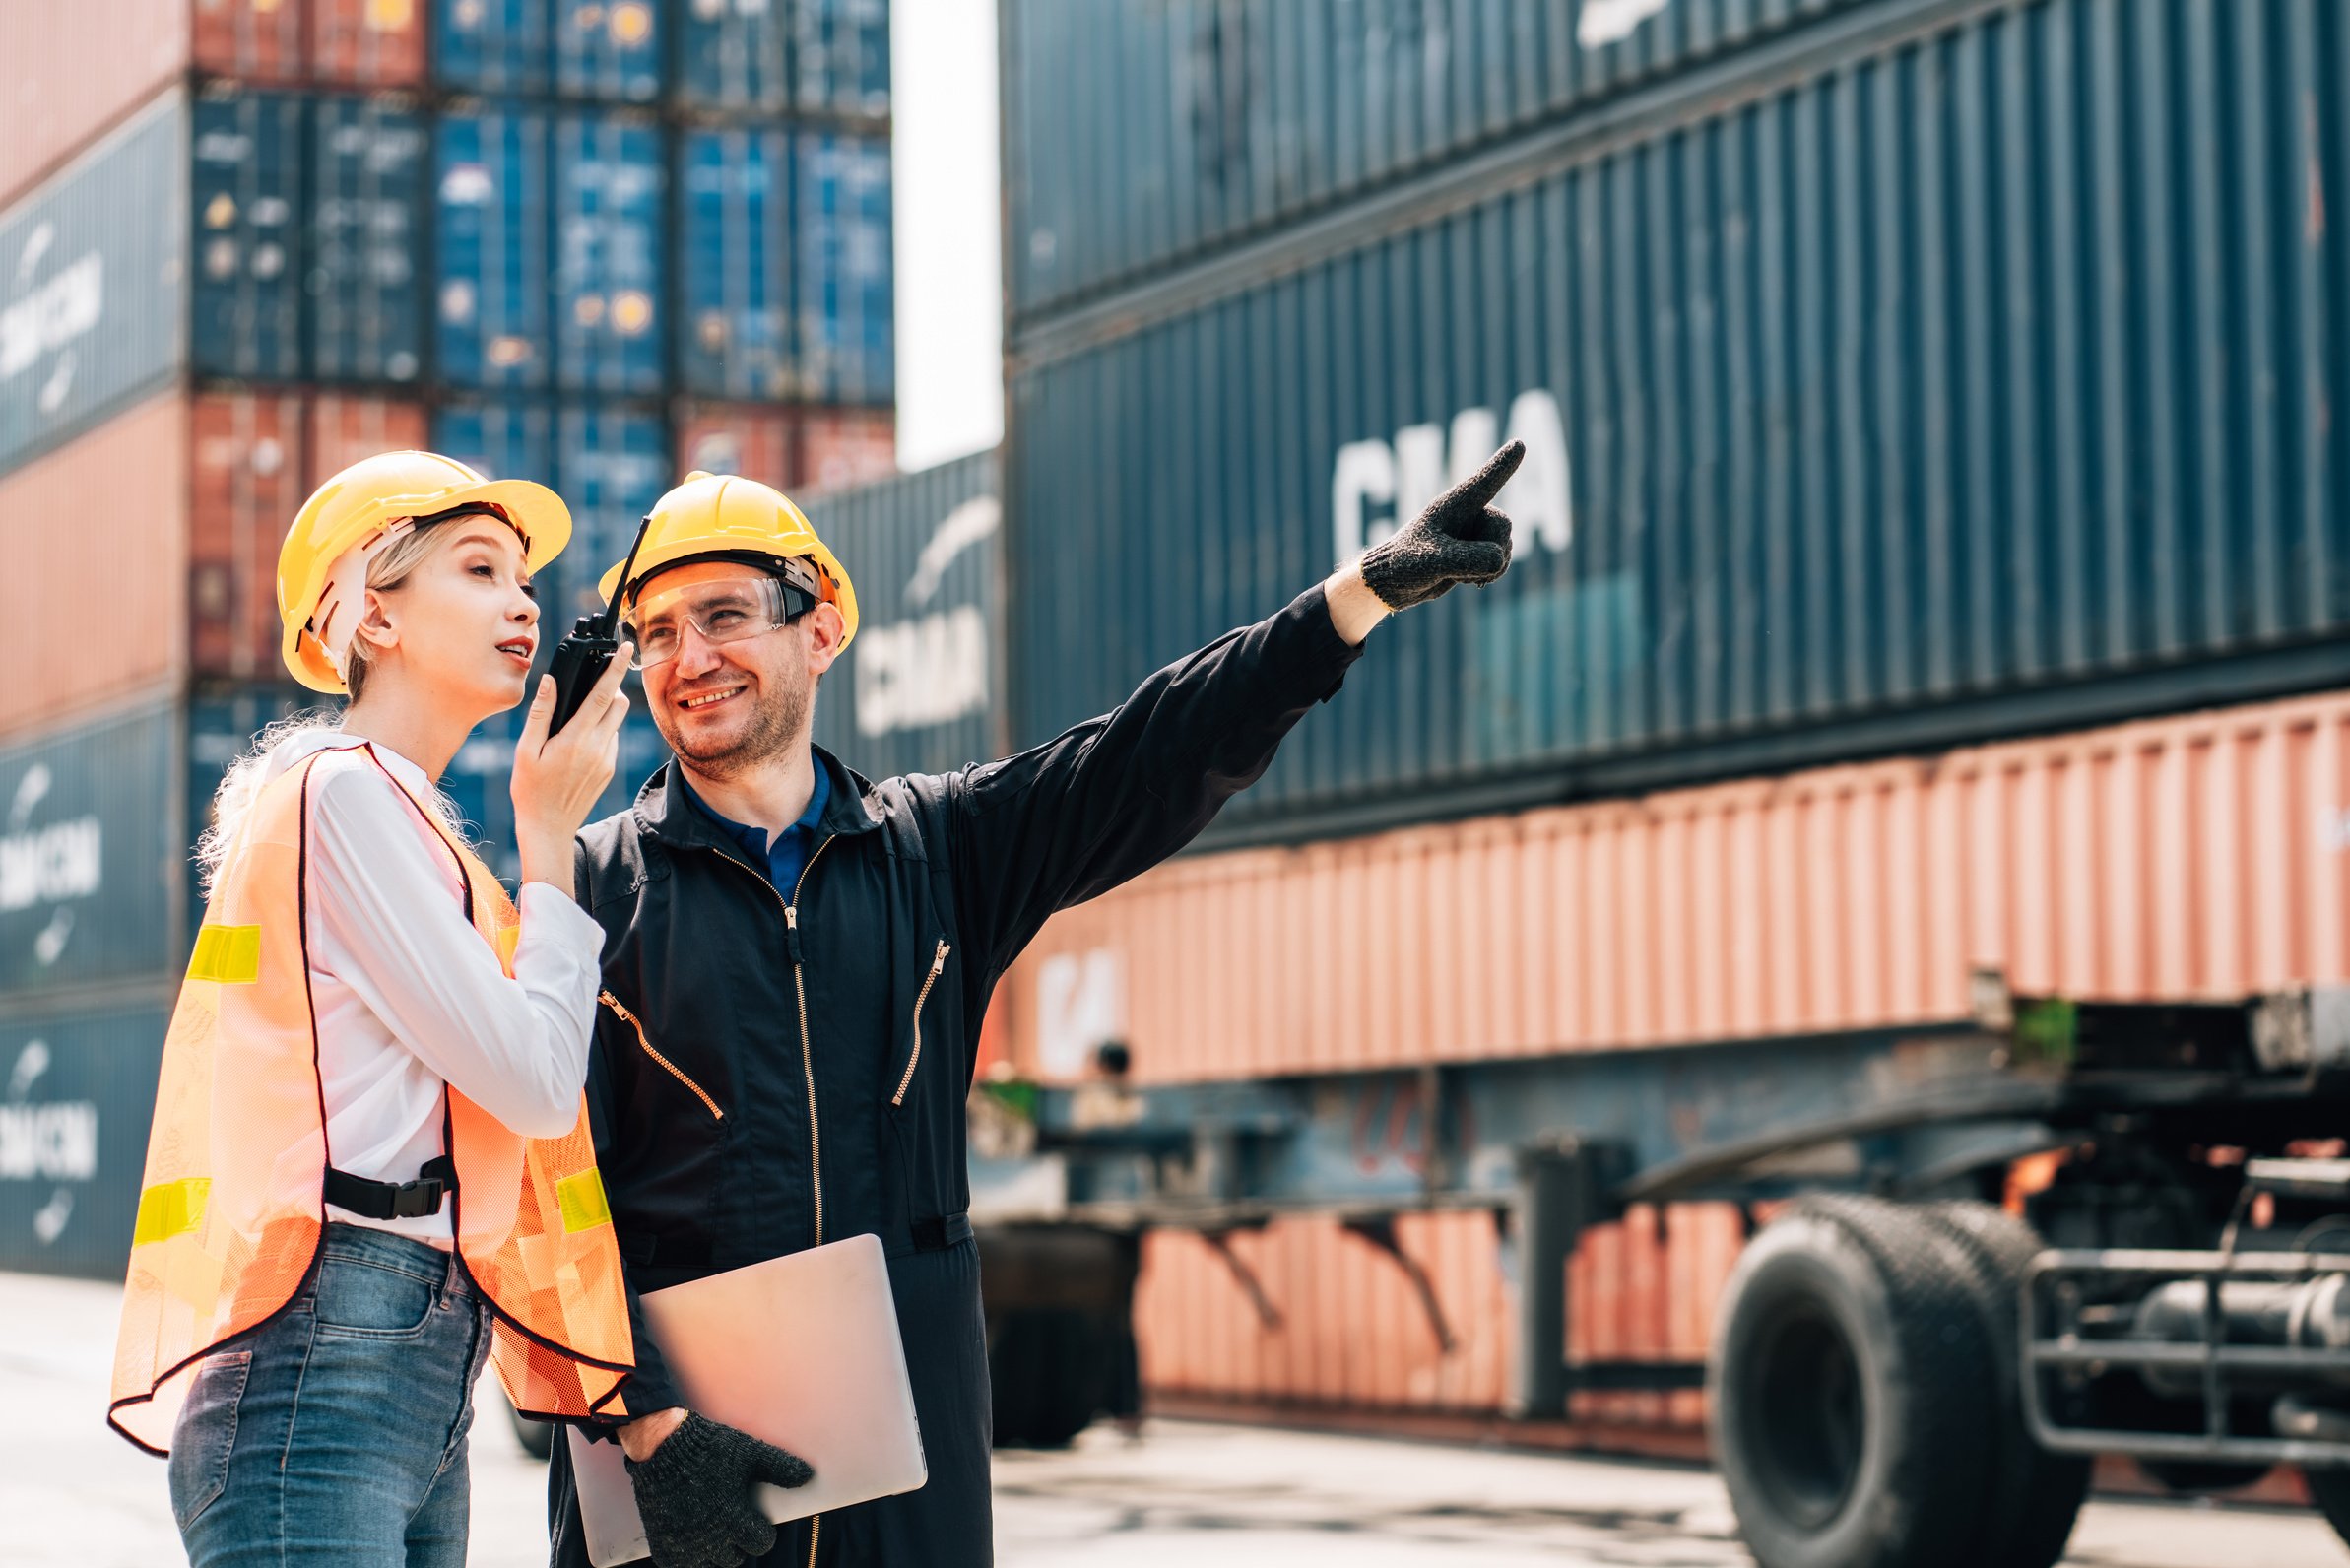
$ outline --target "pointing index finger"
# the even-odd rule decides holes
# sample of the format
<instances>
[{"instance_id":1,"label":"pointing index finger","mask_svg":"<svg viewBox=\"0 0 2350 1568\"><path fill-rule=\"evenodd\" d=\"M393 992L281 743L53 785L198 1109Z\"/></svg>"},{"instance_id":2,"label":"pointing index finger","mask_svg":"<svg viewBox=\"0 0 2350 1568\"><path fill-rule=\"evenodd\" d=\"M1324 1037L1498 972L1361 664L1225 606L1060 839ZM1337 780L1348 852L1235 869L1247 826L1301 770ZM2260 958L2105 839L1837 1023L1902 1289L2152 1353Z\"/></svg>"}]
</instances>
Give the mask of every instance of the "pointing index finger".
<instances>
[{"instance_id":1,"label":"pointing index finger","mask_svg":"<svg viewBox=\"0 0 2350 1568\"><path fill-rule=\"evenodd\" d=\"M1524 441L1513 439L1495 452L1481 469L1467 482L1461 492L1479 506L1486 504L1505 487L1521 465L1527 449Z\"/></svg>"}]
</instances>

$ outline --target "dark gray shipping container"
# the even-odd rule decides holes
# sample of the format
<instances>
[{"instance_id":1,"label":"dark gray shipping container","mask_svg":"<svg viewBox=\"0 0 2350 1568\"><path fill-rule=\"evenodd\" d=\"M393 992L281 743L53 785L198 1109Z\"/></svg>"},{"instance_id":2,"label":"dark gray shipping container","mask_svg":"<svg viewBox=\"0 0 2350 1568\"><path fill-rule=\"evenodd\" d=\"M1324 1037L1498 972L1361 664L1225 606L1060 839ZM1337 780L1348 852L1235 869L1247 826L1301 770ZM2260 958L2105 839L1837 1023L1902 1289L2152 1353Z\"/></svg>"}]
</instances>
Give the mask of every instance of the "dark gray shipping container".
<instances>
[{"instance_id":1,"label":"dark gray shipping container","mask_svg":"<svg viewBox=\"0 0 2350 1568\"><path fill-rule=\"evenodd\" d=\"M1095 0L1003 0L1008 281L1015 316L1038 312L1365 192L1850 10L1919 11L1918 0L1162 0L1106 6Z\"/></svg>"},{"instance_id":2,"label":"dark gray shipping container","mask_svg":"<svg viewBox=\"0 0 2350 1568\"><path fill-rule=\"evenodd\" d=\"M301 97L276 92L199 97L191 106L189 204L193 224L190 333L192 363L206 371L243 379L291 380L302 374L302 237L306 105Z\"/></svg>"},{"instance_id":3,"label":"dark gray shipping container","mask_svg":"<svg viewBox=\"0 0 2350 1568\"><path fill-rule=\"evenodd\" d=\"M103 420L175 372L186 360L188 263L188 125L185 99L171 93L0 215L0 472L11 468Z\"/></svg>"},{"instance_id":4,"label":"dark gray shipping container","mask_svg":"<svg viewBox=\"0 0 2350 1568\"><path fill-rule=\"evenodd\" d=\"M841 559L859 593L860 628L845 661L825 682L816 708L816 740L869 778L946 770L1000 754L1005 750L1000 710L1002 595L1001 492L998 456L990 451L879 483L812 497L805 505L813 525Z\"/></svg>"},{"instance_id":5,"label":"dark gray shipping container","mask_svg":"<svg viewBox=\"0 0 2350 1568\"><path fill-rule=\"evenodd\" d=\"M168 1016L167 1003L133 1007L116 1000L98 1012L0 1022L0 1270L118 1279L126 1268Z\"/></svg>"},{"instance_id":6,"label":"dark gray shipping container","mask_svg":"<svg viewBox=\"0 0 2350 1568\"><path fill-rule=\"evenodd\" d=\"M424 251L424 213L429 173L428 122L415 111L378 98L319 98L311 103L309 244L305 267L311 320L309 376L322 381L415 382L421 374L429 269Z\"/></svg>"},{"instance_id":7,"label":"dark gray shipping container","mask_svg":"<svg viewBox=\"0 0 2350 1568\"><path fill-rule=\"evenodd\" d=\"M165 706L73 729L68 733L0 750L0 1011L38 995L113 984L169 970L180 956L178 924L184 868L175 711Z\"/></svg>"},{"instance_id":8,"label":"dark gray shipping container","mask_svg":"<svg viewBox=\"0 0 2350 1568\"><path fill-rule=\"evenodd\" d=\"M2350 681L2350 476L2334 412L2350 403L2350 245L2335 215L2350 210L2350 26L2326 0L2222 5L2056 0L1969 9L1910 5L1917 29L1865 51L1786 52L1770 74L1660 94L1579 135L1436 177L1399 199L1174 278L1014 342L1007 459L1014 739L1030 743L1118 701L1141 675L1319 580L1510 434L1533 450L1502 503L1518 516L1517 567L1492 590L1459 592L1384 626L1341 696L1307 719L1265 780L1226 813L1226 837L1320 830L2063 726Z\"/></svg>"}]
</instances>

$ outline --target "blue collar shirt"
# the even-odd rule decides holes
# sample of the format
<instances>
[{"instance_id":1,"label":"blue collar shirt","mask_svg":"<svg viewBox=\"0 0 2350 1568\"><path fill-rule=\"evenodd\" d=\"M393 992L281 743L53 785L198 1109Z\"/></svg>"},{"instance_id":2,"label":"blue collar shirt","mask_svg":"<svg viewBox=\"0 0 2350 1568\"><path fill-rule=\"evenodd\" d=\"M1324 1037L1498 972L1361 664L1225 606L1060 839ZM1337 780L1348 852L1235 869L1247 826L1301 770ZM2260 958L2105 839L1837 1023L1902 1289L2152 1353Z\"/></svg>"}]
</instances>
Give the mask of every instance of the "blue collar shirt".
<instances>
[{"instance_id":1,"label":"blue collar shirt","mask_svg":"<svg viewBox=\"0 0 2350 1568\"><path fill-rule=\"evenodd\" d=\"M768 842L762 828L736 822L713 810L687 783L682 766L675 771L688 801L726 834L742 851L742 857L752 869L763 869L772 886L788 902L792 901L797 884L817 837L817 825L828 801L831 785L821 758L813 758L815 784L808 806L800 817Z\"/></svg>"}]
</instances>

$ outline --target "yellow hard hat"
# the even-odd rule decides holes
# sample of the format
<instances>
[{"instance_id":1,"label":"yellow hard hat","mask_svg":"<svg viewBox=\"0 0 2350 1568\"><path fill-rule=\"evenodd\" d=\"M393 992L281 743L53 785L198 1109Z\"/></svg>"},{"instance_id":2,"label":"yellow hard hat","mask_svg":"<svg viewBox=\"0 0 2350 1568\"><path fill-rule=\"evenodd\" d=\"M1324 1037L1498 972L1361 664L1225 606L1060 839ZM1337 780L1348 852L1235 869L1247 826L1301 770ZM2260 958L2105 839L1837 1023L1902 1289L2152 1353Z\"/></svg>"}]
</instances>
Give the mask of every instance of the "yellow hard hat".
<instances>
[{"instance_id":1,"label":"yellow hard hat","mask_svg":"<svg viewBox=\"0 0 2350 1568\"><path fill-rule=\"evenodd\" d=\"M854 586L832 551L819 539L800 508L776 489L739 476L719 476L696 470L659 499L649 514L649 525L636 552L628 596L630 600L655 573L693 558L755 556L808 559L816 565L824 598L836 605L844 621L842 649L854 638L860 621ZM599 593L610 601L626 561L616 561L600 580Z\"/></svg>"},{"instance_id":2,"label":"yellow hard hat","mask_svg":"<svg viewBox=\"0 0 2350 1568\"><path fill-rule=\"evenodd\" d=\"M524 542L527 570L536 573L558 555L570 538L571 524L567 507L554 491L530 481L490 481L469 465L439 454L410 450L383 453L353 464L322 484L301 506L281 549L276 589L283 627L282 654L294 677L310 689L337 694L348 689L331 654L309 625L339 560L404 519L427 517L467 504L493 507L506 518Z\"/></svg>"}]
</instances>

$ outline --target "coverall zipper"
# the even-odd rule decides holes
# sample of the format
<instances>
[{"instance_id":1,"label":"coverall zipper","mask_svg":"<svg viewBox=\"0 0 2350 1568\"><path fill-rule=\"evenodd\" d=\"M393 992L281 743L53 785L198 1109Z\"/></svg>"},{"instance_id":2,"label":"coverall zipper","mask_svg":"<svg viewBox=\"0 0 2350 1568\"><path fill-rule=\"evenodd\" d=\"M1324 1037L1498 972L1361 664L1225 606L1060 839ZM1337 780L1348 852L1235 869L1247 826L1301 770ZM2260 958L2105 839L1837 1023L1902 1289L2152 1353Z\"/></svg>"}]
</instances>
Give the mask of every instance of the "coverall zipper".
<instances>
[{"instance_id":1,"label":"coverall zipper","mask_svg":"<svg viewBox=\"0 0 2350 1568\"><path fill-rule=\"evenodd\" d=\"M609 991L600 992L599 1000L631 1027L645 1053L701 1101L715 1120L723 1120L724 1113L712 1097L694 1080L652 1045L637 1017Z\"/></svg>"},{"instance_id":2,"label":"coverall zipper","mask_svg":"<svg viewBox=\"0 0 2350 1568\"><path fill-rule=\"evenodd\" d=\"M820 1155L820 1136L803 963L795 951L793 967L811 1136L815 1245L823 1244L823 1208ZM756 878L782 904L789 932L798 935L798 904L810 871L833 839L828 837L820 841L804 864L789 900L785 901L770 881L737 857L722 850L713 851L722 858L735 863ZM811 1538L808 1566L815 1568L822 1515L811 1516Z\"/></svg>"},{"instance_id":3,"label":"coverall zipper","mask_svg":"<svg viewBox=\"0 0 2350 1568\"><path fill-rule=\"evenodd\" d=\"M912 1051L903 1075L891 1101L893 1107L901 1106L914 1078L922 1049L921 1025L922 1012L951 950L948 944L942 940L937 945L933 962L918 996L913 1014Z\"/></svg>"}]
</instances>

